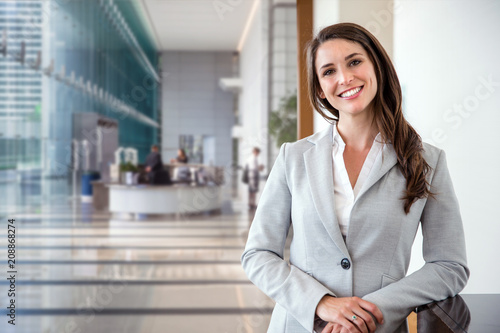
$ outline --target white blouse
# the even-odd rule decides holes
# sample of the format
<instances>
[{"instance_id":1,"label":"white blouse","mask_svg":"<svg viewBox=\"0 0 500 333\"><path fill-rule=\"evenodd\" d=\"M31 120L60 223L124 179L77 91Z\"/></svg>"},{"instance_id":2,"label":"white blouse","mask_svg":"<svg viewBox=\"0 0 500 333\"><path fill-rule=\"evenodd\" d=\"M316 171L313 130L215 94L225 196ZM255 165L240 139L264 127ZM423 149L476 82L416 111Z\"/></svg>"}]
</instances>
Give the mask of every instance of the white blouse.
<instances>
[{"instance_id":1,"label":"white blouse","mask_svg":"<svg viewBox=\"0 0 500 333\"><path fill-rule=\"evenodd\" d=\"M344 162L343 155L345 148L345 144L338 131L335 123L333 130L333 149L332 153L333 163L334 195L334 201L336 214L342 234L346 238L349 226L351 212L358 194L369 175L373 165L378 157L381 156L381 152L384 144L381 140L381 135L378 133L366 158L355 185L354 189L352 188Z\"/></svg>"}]
</instances>

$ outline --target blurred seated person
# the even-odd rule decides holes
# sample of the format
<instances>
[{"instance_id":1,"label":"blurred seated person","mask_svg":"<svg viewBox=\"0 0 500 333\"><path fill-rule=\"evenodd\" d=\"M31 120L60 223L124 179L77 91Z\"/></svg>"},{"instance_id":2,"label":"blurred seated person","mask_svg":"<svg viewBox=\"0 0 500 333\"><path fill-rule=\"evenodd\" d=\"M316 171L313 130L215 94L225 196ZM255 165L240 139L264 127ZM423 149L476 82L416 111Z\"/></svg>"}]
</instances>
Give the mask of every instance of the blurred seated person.
<instances>
[{"instance_id":1,"label":"blurred seated person","mask_svg":"<svg viewBox=\"0 0 500 333\"><path fill-rule=\"evenodd\" d=\"M178 183L188 183L192 181L191 176L191 172L188 166L184 166L183 164L187 164L188 162L188 158L184 149L178 149L177 153L177 157L173 159L172 158L170 163L180 165L175 167L173 172L174 178Z\"/></svg>"},{"instance_id":2,"label":"blurred seated person","mask_svg":"<svg viewBox=\"0 0 500 333\"><path fill-rule=\"evenodd\" d=\"M169 172L163 169L163 163L159 149L157 145L153 145L151 148L151 153L147 156L146 161L146 166L145 170L148 174L149 183L152 185L157 184L159 185L162 184L166 185L171 183Z\"/></svg>"},{"instance_id":3,"label":"blurred seated person","mask_svg":"<svg viewBox=\"0 0 500 333\"><path fill-rule=\"evenodd\" d=\"M175 159L171 159L171 163L175 164L176 163L180 163L187 164L188 162L188 158L184 150L185 149L178 149L177 156Z\"/></svg>"}]
</instances>

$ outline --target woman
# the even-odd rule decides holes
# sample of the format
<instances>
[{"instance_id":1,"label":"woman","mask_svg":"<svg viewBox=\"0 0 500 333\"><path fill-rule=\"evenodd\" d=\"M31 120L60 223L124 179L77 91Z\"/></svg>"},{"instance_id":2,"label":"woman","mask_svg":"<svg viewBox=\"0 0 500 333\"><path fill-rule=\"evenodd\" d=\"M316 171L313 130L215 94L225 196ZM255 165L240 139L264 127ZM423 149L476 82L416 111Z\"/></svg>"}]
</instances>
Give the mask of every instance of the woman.
<instances>
[{"instance_id":1,"label":"woman","mask_svg":"<svg viewBox=\"0 0 500 333\"><path fill-rule=\"evenodd\" d=\"M188 158L186 154L184 149L178 149L177 153L177 157L175 159L171 159L170 163L180 163L187 164L188 162Z\"/></svg>"},{"instance_id":2,"label":"woman","mask_svg":"<svg viewBox=\"0 0 500 333\"><path fill-rule=\"evenodd\" d=\"M172 164L176 164L177 166L178 167L174 168L173 177L177 182L184 183L190 183L192 179L191 178L191 172L189 168L190 167L183 165L188 163L188 158L186 154L184 149L178 149L177 153L177 157L174 159L169 160Z\"/></svg>"},{"instance_id":3,"label":"woman","mask_svg":"<svg viewBox=\"0 0 500 333\"><path fill-rule=\"evenodd\" d=\"M328 129L293 143L284 144L270 174L252 224L242 262L249 279L276 302L268 332L407 332L405 318L416 306L453 296L462 290L468 279L464 235L458 204L447 168L444 152L421 141L420 137L404 118L401 105L401 88L394 68L384 49L372 34L360 26L348 22L325 27L310 43L308 50L308 81L311 103L316 110L332 123ZM406 277L412 245L420 222L424 239L423 253L426 264L416 272ZM283 259L286 237L292 223L293 229L289 263Z\"/></svg>"}]
</instances>

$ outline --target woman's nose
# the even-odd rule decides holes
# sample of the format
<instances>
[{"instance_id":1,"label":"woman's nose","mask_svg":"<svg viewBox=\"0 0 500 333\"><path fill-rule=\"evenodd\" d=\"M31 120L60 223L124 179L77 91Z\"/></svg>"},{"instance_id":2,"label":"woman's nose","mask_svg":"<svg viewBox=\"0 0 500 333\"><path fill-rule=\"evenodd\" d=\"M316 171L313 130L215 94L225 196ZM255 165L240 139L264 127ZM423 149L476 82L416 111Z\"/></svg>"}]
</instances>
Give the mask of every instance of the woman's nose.
<instances>
[{"instance_id":1,"label":"woman's nose","mask_svg":"<svg viewBox=\"0 0 500 333\"><path fill-rule=\"evenodd\" d=\"M339 84L342 85L348 85L353 79L353 75L347 70L339 70L338 72Z\"/></svg>"}]
</instances>

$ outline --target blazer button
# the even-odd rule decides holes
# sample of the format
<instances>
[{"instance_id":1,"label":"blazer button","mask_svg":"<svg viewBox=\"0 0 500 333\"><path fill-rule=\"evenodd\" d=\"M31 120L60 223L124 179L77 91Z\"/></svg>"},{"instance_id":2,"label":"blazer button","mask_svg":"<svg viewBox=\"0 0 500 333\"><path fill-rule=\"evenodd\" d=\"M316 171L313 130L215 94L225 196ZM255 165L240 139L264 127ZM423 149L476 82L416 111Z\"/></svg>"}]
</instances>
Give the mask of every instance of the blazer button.
<instances>
[{"instance_id":1,"label":"blazer button","mask_svg":"<svg viewBox=\"0 0 500 333\"><path fill-rule=\"evenodd\" d=\"M341 267L346 270L348 270L351 266L351 265L350 261L346 258L342 259L341 263Z\"/></svg>"}]
</instances>

